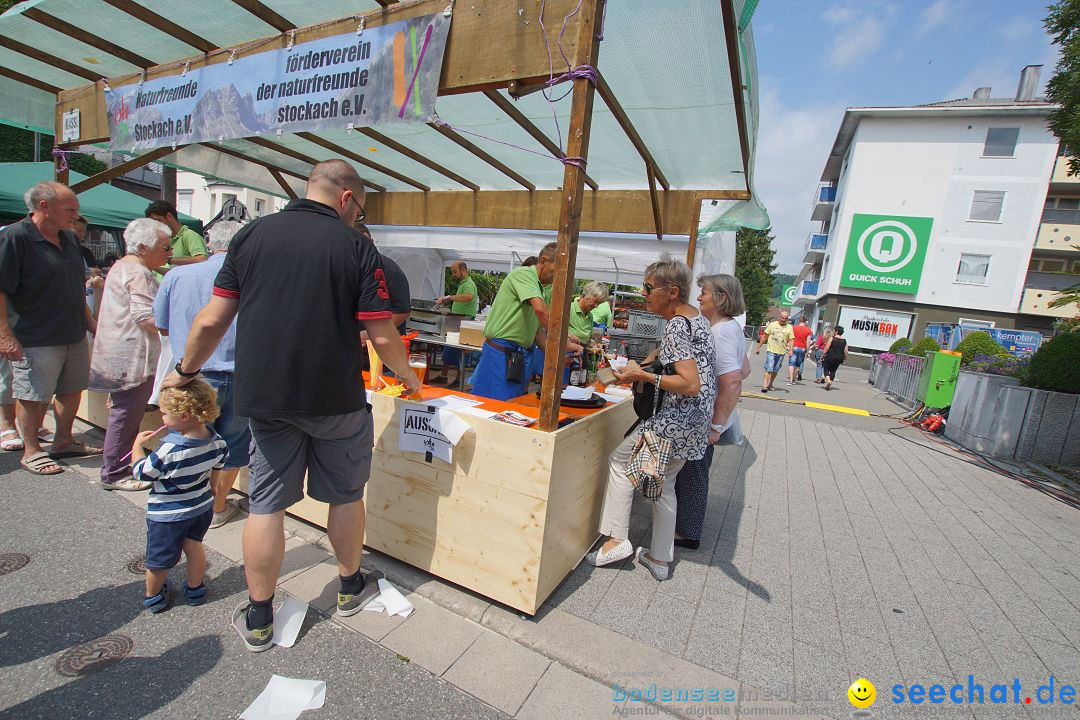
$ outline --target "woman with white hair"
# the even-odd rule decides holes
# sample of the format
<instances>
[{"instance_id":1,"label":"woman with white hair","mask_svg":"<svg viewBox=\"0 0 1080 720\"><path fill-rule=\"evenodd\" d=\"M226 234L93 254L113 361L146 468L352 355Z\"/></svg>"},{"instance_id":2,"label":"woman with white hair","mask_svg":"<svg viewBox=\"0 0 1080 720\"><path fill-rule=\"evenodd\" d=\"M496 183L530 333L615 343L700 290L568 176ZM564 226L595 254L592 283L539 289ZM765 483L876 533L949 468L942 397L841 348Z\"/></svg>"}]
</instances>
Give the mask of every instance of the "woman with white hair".
<instances>
[{"instance_id":1,"label":"woman with white hair","mask_svg":"<svg viewBox=\"0 0 1080 720\"><path fill-rule=\"evenodd\" d=\"M580 296L574 299L571 305L568 331L576 337L584 346L591 340L593 329L593 321L591 315L591 311L608 299L609 293L607 286L602 283L593 281L585 285Z\"/></svg>"},{"instance_id":2,"label":"woman with white hair","mask_svg":"<svg viewBox=\"0 0 1080 720\"><path fill-rule=\"evenodd\" d=\"M123 234L127 254L113 265L106 278L91 362L89 390L110 393L111 403L106 431L101 478L101 486L109 490L146 490L150 482L136 481L132 476L127 458L137 435L148 400L152 392L160 345L153 315L153 301L159 286L151 270L166 265L171 258L171 234L168 227L161 222L147 218L139 218L129 223Z\"/></svg>"}]
</instances>

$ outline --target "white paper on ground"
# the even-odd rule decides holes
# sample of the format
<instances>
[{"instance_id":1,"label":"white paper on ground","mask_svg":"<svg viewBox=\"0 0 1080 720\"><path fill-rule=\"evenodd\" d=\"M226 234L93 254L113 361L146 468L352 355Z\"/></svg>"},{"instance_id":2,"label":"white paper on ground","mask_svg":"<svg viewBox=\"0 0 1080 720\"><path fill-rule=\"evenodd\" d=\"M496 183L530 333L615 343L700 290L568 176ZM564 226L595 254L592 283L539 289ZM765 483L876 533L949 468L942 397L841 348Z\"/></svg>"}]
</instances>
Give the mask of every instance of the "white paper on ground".
<instances>
[{"instance_id":1,"label":"white paper on ground","mask_svg":"<svg viewBox=\"0 0 1080 720\"><path fill-rule=\"evenodd\" d=\"M308 604L290 595L274 615L274 630L272 642L283 647L293 647L302 626L308 610Z\"/></svg>"},{"instance_id":2,"label":"white paper on ground","mask_svg":"<svg viewBox=\"0 0 1080 720\"><path fill-rule=\"evenodd\" d=\"M609 402L616 403L629 399L627 396L623 395L609 393L605 392L606 393L596 393Z\"/></svg>"},{"instance_id":3,"label":"white paper on ground","mask_svg":"<svg viewBox=\"0 0 1080 720\"><path fill-rule=\"evenodd\" d=\"M408 617L414 609L413 605L390 583L383 579L379 579L380 594L364 606L363 610L377 612L385 610L388 616L399 615L404 618Z\"/></svg>"},{"instance_id":4,"label":"white paper on ground","mask_svg":"<svg viewBox=\"0 0 1080 720\"><path fill-rule=\"evenodd\" d=\"M497 412L483 409L478 407L473 407L469 408L463 408L457 411L461 414L475 416L489 419L498 414Z\"/></svg>"},{"instance_id":5,"label":"white paper on ground","mask_svg":"<svg viewBox=\"0 0 1080 720\"><path fill-rule=\"evenodd\" d=\"M240 720L296 720L303 711L321 708L325 701L325 681L288 678L274 674L271 678L267 686L240 716Z\"/></svg>"},{"instance_id":6,"label":"white paper on ground","mask_svg":"<svg viewBox=\"0 0 1080 720\"><path fill-rule=\"evenodd\" d=\"M591 398L594 390L590 387L581 388L576 386L570 385L563 390L561 397L564 400L587 400Z\"/></svg>"},{"instance_id":7,"label":"white paper on ground","mask_svg":"<svg viewBox=\"0 0 1080 720\"><path fill-rule=\"evenodd\" d=\"M455 395L448 395L443 397L428 401L424 401L424 404L434 407L451 410L458 410L479 405L482 401L463 397Z\"/></svg>"}]
</instances>

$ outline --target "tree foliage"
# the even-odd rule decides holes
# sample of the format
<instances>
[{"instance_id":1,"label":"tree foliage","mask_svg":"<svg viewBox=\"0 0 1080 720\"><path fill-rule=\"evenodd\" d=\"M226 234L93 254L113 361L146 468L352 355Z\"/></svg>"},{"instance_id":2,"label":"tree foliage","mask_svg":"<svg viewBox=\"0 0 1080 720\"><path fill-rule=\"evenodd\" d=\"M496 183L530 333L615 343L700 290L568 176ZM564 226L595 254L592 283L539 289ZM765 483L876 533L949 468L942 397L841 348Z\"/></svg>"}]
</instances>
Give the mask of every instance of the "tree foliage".
<instances>
[{"instance_id":1,"label":"tree foliage","mask_svg":"<svg viewBox=\"0 0 1080 720\"><path fill-rule=\"evenodd\" d=\"M769 230L757 230L741 227L736 234L736 261L735 274L741 283L747 308L747 323L753 325L761 324L769 306L774 284L774 272L778 266L774 263L775 251L772 245L773 236Z\"/></svg>"},{"instance_id":2,"label":"tree foliage","mask_svg":"<svg viewBox=\"0 0 1080 720\"><path fill-rule=\"evenodd\" d=\"M906 354L920 357L924 357L930 352L934 352L940 350L941 348L937 341L930 337L924 337L914 345L904 351Z\"/></svg>"},{"instance_id":3,"label":"tree foliage","mask_svg":"<svg viewBox=\"0 0 1080 720\"><path fill-rule=\"evenodd\" d=\"M969 365L974 361L974 357L979 354L994 357L1009 357L1008 351L994 339L992 335L984 331L974 331L965 336L955 349L962 354L962 364Z\"/></svg>"},{"instance_id":4,"label":"tree foliage","mask_svg":"<svg viewBox=\"0 0 1080 720\"><path fill-rule=\"evenodd\" d=\"M1061 50L1061 54L1053 76L1047 86L1047 98L1061 107L1051 112L1048 123L1052 131L1073 154L1069 161L1069 174L1074 175L1080 174L1080 121L1080 0L1059 0L1048 8L1049 12L1044 22L1046 29Z\"/></svg>"},{"instance_id":5,"label":"tree foliage","mask_svg":"<svg viewBox=\"0 0 1080 720\"><path fill-rule=\"evenodd\" d=\"M1055 337L1041 346L1032 357L1027 376L1027 384L1034 387L1060 392L1080 394L1080 365L1075 359L1080 356L1080 333L1070 332Z\"/></svg>"},{"instance_id":6,"label":"tree foliage","mask_svg":"<svg viewBox=\"0 0 1080 720\"><path fill-rule=\"evenodd\" d=\"M24 0L0 0L0 14L5 12L13 6L18 4Z\"/></svg>"}]
</instances>

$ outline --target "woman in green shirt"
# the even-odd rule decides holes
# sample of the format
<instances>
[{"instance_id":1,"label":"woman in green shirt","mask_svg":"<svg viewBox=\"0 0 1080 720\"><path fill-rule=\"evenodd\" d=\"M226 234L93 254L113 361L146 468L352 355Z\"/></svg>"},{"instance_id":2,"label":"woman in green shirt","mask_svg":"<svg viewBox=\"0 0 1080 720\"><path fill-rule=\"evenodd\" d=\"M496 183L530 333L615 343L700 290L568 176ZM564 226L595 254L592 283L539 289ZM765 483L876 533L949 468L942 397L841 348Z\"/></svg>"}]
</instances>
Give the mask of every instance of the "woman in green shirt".
<instances>
[{"instance_id":1,"label":"woman in green shirt","mask_svg":"<svg viewBox=\"0 0 1080 720\"><path fill-rule=\"evenodd\" d=\"M589 283L584 287L581 295L573 300L570 310L569 329L570 333L576 337L585 345L590 341L594 325L591 313L598 306L607 300L609 293L607 286L602 283L593 281Z\"/></svg>"}]
</instances>

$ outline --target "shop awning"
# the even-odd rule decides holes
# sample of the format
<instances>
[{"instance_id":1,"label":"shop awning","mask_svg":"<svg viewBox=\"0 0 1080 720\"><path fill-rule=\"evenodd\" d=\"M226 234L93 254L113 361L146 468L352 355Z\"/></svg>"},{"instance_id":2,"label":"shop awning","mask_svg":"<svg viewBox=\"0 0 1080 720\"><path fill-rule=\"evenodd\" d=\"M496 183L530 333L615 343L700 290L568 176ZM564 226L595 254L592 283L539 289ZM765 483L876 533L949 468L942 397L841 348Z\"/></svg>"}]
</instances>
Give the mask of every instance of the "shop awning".
<instances>
[{"instance_id":1,"label":"shop awning","mask_svg":"<svg viewBox=\"0 0 1080 720\"><path fill-rule=\"evenodd\" d=\"M79 195L80 211L92 226L122 229L133 219L144 217L144 212L150 201L133 193L108 185L100 185ZM49 162L33 163L0 163L0 216L17 217L26 215L27 210L22 196L29 188L40 182L53 180L53 164ZM182 214L178 220L194 229L201 230L201 222L195 218ZM71 171L70 178L72 183L85 179L84 175Z\"/></svg>"}]
</instances>

